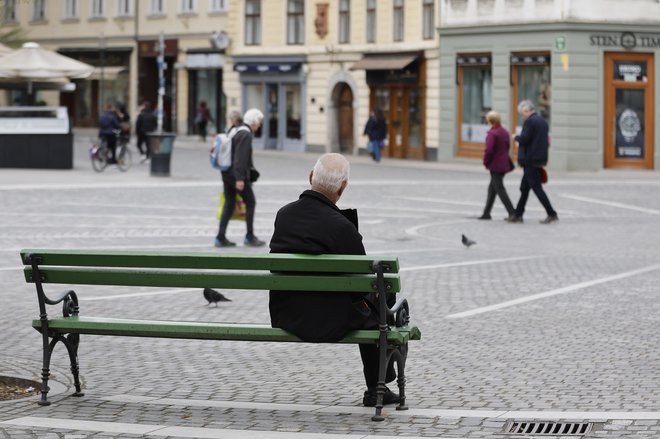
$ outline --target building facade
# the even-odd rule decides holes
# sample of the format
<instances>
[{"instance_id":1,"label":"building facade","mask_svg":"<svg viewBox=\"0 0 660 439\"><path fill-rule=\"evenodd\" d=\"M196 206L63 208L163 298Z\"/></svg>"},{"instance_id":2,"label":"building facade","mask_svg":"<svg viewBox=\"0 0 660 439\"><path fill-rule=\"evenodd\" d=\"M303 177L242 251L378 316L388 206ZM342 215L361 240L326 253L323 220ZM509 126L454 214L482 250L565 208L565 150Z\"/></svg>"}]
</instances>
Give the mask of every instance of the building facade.
<instances>
[{"instance_id":1,"label":"building facade","mask_svg":"<svg viewBox=\"0 0 660 439\"><path fill-rule=\"evenodd\" d=\"M660 169L660 114L654 111L660 89L660 72L657 65L660 54L660 3L654 0L601 1L577 0L441 0L440 29L440 158L481 157L487 128L484 116L491 109L501 112L506 129L519 133L522 122L516 111L517 103L524 99L533 100L538 112L549 122L551 135L550 168L564 170L595 170L606 168Z\"/></svg>"},{"instance_id":2,"label":"building facade","mask_svg":"<svg viewBox=\"0 0 660 439\"><path fill-rule=\"evenodd\" d=\"M159 36L164 33L164 69L163 125L165 130L193 134L196 128L194 122L195 111L201 101L206 101L213 118L212 127L216 130L223 129L225 124L225 103L222 87L225 48L229 40L223 32L227 25L228 0L36 0L32 1L4 0L6 10L11 9L10 17L3 13L3 28L19 27L26 30L28 39L50 49L95 66L95 74L84 80L76 80L76 90L72 93L42 92L39 97L51 105L66 105L75 127L95 127L105 103L125 105L131 115L135 116L143 102L157 103L159 85L158 56L160 51Z\"/></svg>"},{"instance_id":3,"label":"building facade","mask_svg":"<svg viewBox=\"0 0 660 439\"><path fill-rule=\"evenodd\" d=\"M179 133L195 133L194 111L202 100L209 105L216 130L224 129L226 111L258 107L266 114L254 147L296 151L336 151L348 154L366 154L367 140L362 131L372 109L383 109L390 125L384 156L435 161L438 155L438 130L425 122L438 119L439 78L437 22L439 0L72 0L12 1L14 14L3 26L20 26L28 31L28 39L97 67L92 78L76 82L75 93L43 93L49 103L67 105L75 126L95 126L105 103L124 103L133 116L143 101L157 102L159 35L164 33L165 96L163 100L164 128Z\"/></svg>"},{"instance_id":4,"label":"building facade","mask_svg":"<svg viewBox=\"0 0 660 439\"><path fill-rule=\"evenodd\" d=\"M225 73L224 85L229 108L234 107L244 110L251 107L261 108L265 115L264 125L255 142L256 147L296 151L339 152L350 154L366 154L367 141L362 132L371 110L377 107L385 112L389 130L384 156L425 160L436 160L438 147L438 132L425 122L439 118L438 71L437 0L268 0L231 0L229 6L228 34L232 37Z\"/></svg>"}]
</instances>

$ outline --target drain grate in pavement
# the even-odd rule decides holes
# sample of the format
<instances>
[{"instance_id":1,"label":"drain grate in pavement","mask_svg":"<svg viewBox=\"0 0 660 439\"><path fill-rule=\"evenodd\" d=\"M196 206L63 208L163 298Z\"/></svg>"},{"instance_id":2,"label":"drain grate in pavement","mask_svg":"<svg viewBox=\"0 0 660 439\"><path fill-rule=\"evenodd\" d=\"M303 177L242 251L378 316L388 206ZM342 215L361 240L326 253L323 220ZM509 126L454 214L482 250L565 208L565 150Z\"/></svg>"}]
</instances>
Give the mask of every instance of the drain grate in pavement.
<instances>
[{"instance_id":1,"label":"drain grate in pavement","mask_svg":"<svg viewBox=\"0 0 660 439\"><path fill-rule=\"evenodd\" d=\"M513 434L539 435L542 436L581 436L590 432L592 428L593 424L584 422L582 423L560 422L532 421L511 421L506 427L506 433Z\"/></svg>"}]
</instances>

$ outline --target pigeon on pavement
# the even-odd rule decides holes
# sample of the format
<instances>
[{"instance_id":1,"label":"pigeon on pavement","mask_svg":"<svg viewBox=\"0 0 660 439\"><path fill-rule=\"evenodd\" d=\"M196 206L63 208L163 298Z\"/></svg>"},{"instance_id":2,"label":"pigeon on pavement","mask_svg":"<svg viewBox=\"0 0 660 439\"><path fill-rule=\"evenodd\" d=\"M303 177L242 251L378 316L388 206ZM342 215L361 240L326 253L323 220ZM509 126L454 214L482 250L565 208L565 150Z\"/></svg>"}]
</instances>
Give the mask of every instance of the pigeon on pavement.
<instances>
[{"instance_id":1,"label":"pigeon on pavement","mask_svg":"<svg viewBox=\"0 0 660 439\"><path fill-rule=\"evenodd\" d=\"M463 234L462 233L462 238L461 240L462 244L466 246L468 248L472 245L476 244L476 242L468 238Z\"/></svg>"},{"instance_id":2,"label":"pigeon on pavement","mask_svg":"<svg viewBox=\"0 0 660 439\"><path fill-rule=\"evenodd\" d=\"M219 292L213 289L209 288L204 288L203 293L204 297L208 302L207 306L214 302L217 308L218 305L217 302L227 302L232 301Z\"/></svg>"}]
</instances>

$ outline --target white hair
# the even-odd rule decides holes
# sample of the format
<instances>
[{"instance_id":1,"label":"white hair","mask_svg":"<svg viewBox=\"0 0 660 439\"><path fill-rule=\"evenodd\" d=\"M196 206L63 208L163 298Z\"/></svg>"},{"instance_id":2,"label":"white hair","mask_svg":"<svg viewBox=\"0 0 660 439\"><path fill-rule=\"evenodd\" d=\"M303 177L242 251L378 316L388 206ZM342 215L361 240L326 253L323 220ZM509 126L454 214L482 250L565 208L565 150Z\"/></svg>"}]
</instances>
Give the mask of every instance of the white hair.
<instances>
[{"instance_id":1,"label":"white hair","mask_svg":"<svg viewBox=\"0 0 660 439\"><path fill-rule=\"evenodd\" d=\"M317 161L313 169L312 179L311 183L313 188L319 188L329 193L335 194L339 191L343 183L348 180L350 169L350 165L348 161L343 155L336 153L328 153L321 156Z\"/></svg>"},{"instance_id":2,"label":"white hair","mask_svg":"<svg viewBox=\"0 0 660 439\"><path fill-rule=\"evenodd\" d=\"M526 110L529 111L534 111L535 107L532 101L528 100L524 100L519 103L517 108L519 113Z\"/></svg>"},{"instance_id":3,"label":"white hair","mask_svg":"<svg viewBox=\"0 0 660 439\"><path fill-rule=\"evenodd\" d=\"M249 126L251 126L256 123L261 123L264 117L263 113L259 110L254 108L247 110L243 116L243 122Z\"/></svg>"}]
</instances>

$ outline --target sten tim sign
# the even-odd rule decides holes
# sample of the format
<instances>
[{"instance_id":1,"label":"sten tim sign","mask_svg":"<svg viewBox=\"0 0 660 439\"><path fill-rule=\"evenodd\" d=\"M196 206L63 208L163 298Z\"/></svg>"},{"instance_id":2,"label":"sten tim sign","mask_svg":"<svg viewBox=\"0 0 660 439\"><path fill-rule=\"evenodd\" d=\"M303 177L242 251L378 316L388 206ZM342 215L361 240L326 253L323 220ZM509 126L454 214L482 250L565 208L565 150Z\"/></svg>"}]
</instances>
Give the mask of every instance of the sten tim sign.
<instances>
[{"instance_id":1,"label":"sten tim sign","mask_svg":"<svg viewBox=\"0 0 660 439\"><path fill-rule=\"evenodd\" d=\"M609 47L621 47L628 50L632 50L638 47L643 48L660 48L660 35L636 35L632 32L623 32L620 34L596 34L590 35L590 46Z\"/></svg>"}]
</instances>

